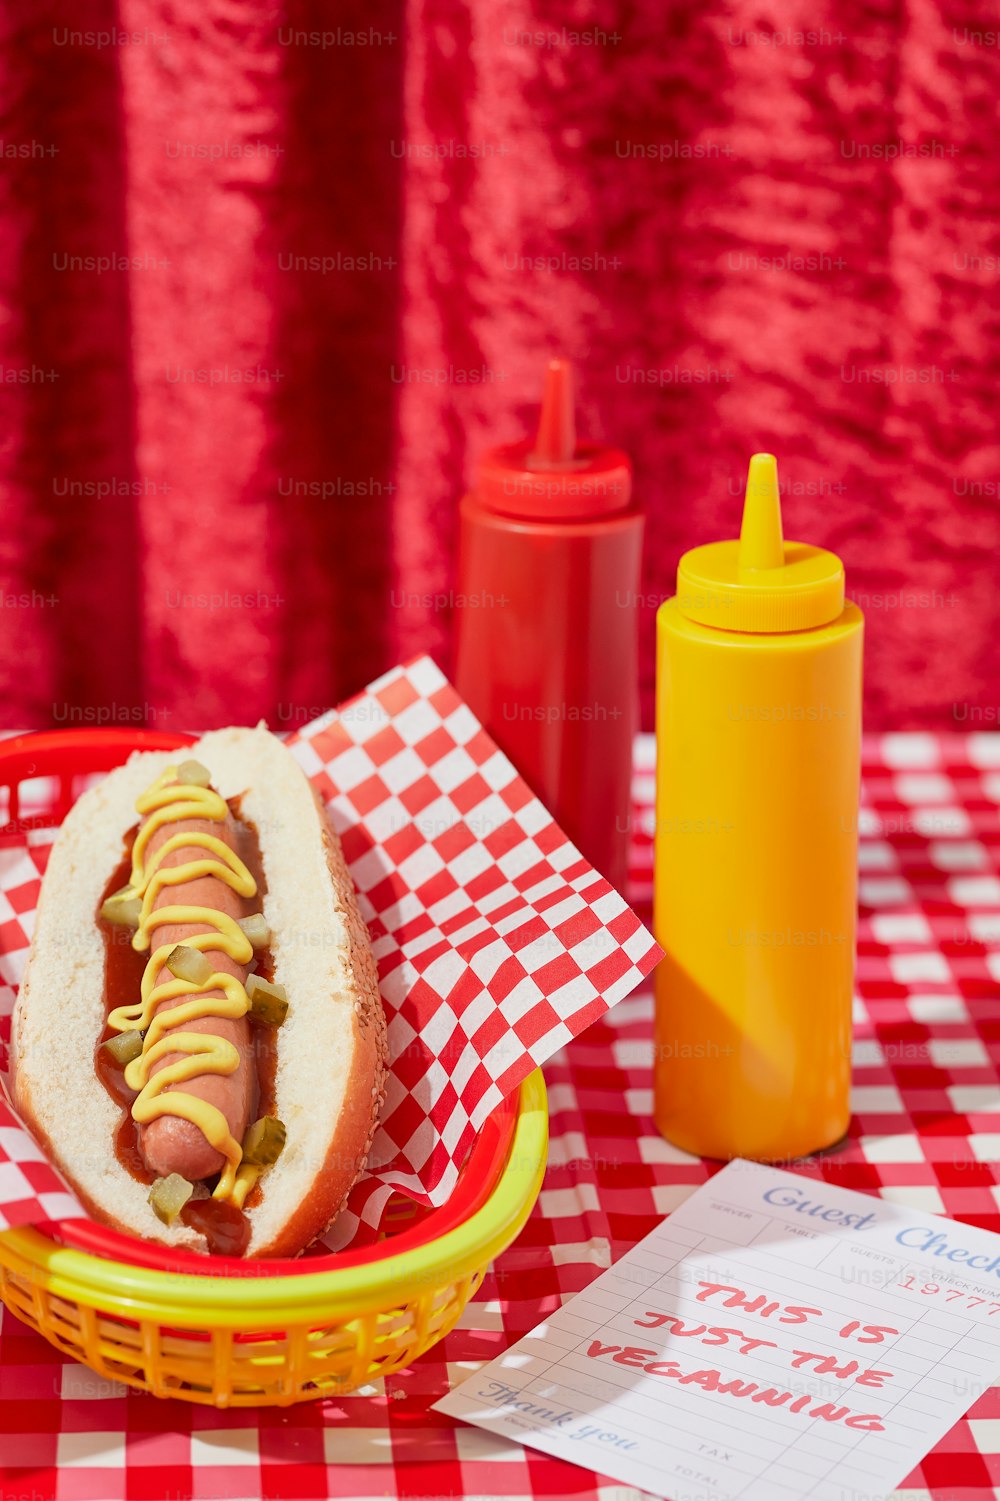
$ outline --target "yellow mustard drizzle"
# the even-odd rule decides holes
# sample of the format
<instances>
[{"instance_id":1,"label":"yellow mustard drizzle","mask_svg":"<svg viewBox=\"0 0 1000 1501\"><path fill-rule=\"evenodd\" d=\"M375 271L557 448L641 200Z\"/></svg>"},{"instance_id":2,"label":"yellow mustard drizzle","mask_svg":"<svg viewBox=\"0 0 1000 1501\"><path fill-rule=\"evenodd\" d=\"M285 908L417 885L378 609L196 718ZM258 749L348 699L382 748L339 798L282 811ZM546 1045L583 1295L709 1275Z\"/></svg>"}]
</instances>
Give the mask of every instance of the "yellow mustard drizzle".
<instances>
[{"instance_id":1,"label":"yellow mustard drizzle","mask_svg":"<svg viewBox=\"0 0 1000 1501\"><path fill-rule=\"evenodd\" d=\"M131 1116L142 1126L165 1114L186 1119L202 1131L211 1146L226 1159L213 1196L241 1207L263 1169L242 1162L242 1146L231 1134L224 1114L216 1107L174 1087L202 1074L232 1074L240 1065L238 1049L224 1038L175 1030L210 1015L238 1020L251 1007L244 987L234 976L214 971L203 985L172 977L154 988L154 981L173 945L162 945L153 950L142 976L139 1004L115 1007L108 1017L108 1025L117 1031L144 1030L142 1054L126 1066L125 1081L138 1092ZM213 909L190 905L167 905L155 910L153 904L163 889L209 875L224 881L241 896L250 897L258 892L255 880L243 862L224 841L210 834L181 832L168 838L154 857L144 864L144 856L153 833L171 822L197 818L220 822L228 816L228 805L215 790L176 781L177 769L170 766L135 803L139 815L151 815L134 840L128 896L141 898L140 920L131 944L139 952L150 949L152 931L165 924L207 924L216 930L184 939L189 948L220 951L239 964L251 961L253 945L232 917ZM161 862L170 851L189 846L204 848L209 856L164 869ZM189 1003L158 1014L159 1003L186 995L194 997ZM150 1076L151 1068L171 1052L186 1055ZM223 998L206 996L208 990L222 990Z\"/></svg>"}]
</instances>

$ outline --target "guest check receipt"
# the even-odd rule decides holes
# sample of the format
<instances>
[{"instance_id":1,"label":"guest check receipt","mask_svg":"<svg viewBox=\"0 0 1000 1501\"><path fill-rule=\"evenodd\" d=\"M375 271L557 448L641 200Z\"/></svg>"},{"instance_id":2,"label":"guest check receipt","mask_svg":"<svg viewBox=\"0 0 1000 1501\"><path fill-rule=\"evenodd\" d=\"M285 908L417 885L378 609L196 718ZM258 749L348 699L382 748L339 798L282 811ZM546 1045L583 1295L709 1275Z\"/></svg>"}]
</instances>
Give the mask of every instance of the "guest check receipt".
<instances>
[{"instance_id":1,"label":"guest check receipt","mask_svg":"<svg viewBox=\"0 0 1000 1501\"><path fill-rule=\"evenodd\" d=\"M802 1176L739 1160L727 1165L618 1263L508 1351L434 1405L438 1410L674 1501L858 1501L873 1501L894 1488L1000 1374L1000 1236Z\"/></svg>"}]
</instances>

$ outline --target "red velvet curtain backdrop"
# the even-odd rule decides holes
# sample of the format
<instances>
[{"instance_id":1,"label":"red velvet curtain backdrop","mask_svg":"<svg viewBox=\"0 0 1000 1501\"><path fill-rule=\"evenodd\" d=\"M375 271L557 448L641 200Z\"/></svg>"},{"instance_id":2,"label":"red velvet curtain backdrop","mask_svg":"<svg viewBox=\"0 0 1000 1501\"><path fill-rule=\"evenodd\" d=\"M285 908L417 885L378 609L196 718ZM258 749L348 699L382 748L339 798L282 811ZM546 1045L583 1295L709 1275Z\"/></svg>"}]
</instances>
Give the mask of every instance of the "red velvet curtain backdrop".
<instances>
[{"instance_id":1,"label":"red velvet curtain backdrop","mask_svg":"<svg viewBox=\"0 0 1000 1501\"><path fill-rule=\"evenodd\" d=\"M996 727L1000 695L994 645L1000 623L995 313L997 276L996 18L990 7L945 0L743 3L532 6L524 0L239 4L234 0L105 0L8 6L3 50L2 367L0 713L6 727L106 721L193 728L262 716L287 729L418 649L449 663L457 501L483 445L518 435L531 422L545 358L563 352L579 362L580 431L629 448L649 520L642 620L646 714L651 709L653 617L685 546L735 532L747 455L768 448L780 455L788 533L837 549L868 618L868 726Z\"/></svg>"}]
</instances>

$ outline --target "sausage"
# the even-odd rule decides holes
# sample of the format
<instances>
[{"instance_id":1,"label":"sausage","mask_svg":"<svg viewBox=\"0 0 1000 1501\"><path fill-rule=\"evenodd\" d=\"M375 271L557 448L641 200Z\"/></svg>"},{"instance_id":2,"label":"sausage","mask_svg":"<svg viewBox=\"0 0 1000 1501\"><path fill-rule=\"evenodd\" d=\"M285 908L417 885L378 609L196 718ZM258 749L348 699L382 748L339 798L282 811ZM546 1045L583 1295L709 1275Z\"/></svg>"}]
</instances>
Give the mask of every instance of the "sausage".
<instances>
[{"instance_id":1,"label":"sausage","mask_svg":"<svg viewBox=\"0 0 1000 1501\"><path fill-rule=\"evenodd\" d=\"M242 1141L248 1125L256 1087L252 1036L248 1016L235 1020L211 1015L184 1025L183 1031L218 1036L230 1041L239 1052L240 1065L232 1075L201 1074L176 1087L221 1109L235 1140ZM149 1169L162 1177L176 1172L191 1182L221 1172L225 1158L210 1145L198 1127L181 1117L163 1115L140 1128L139 1145ZM259 909L259 899L244 899L216 876L206 876L161 889L153 905L155 909L169 905L193 905L215 909L238 919ZM146 854L147 862L170 837L188 831L215 835L239 852L236 824L230 813L225 822L197 819L172 821L151 837ZM166 924L151 930L151 949L183 943L198 934L217 931L208 922L189 924ZM244 984L249 971L216 948L204 951L216 971L233 975ZM203 846L186 846L168 853L161 865L168 868L210 856ZM184 1055L169 1053L150 1069L151 1077ZM159 1003L157 1015L187 1002L189 995ZM156 987L174 978L164 965L155 977ZM203 993L221 999L220 989Z\"/></svg>"}]
</instances>

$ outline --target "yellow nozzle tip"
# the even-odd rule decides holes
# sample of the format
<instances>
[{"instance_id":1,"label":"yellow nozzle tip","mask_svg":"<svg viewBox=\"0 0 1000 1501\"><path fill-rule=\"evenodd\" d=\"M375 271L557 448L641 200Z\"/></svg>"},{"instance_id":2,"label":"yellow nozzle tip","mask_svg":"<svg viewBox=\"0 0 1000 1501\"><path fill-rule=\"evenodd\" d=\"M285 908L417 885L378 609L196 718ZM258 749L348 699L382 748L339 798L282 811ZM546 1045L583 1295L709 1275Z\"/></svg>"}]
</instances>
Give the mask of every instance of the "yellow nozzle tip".
<instances>
[{"instance_id":1,"label":"yellow nozzle tip","mask_svg":"<svg viewBox=\"0 0 1000 1501\"><path fill-rule=\"evenodd\" d=\"M750 457L741 530L738 565L741 571L780 568L784 563L784 552L781 511L776 458L773 454L759 453Z\"/></svg>"},{"instance_id":2,"label":"yellow nozzle tip","mask_svg":"<svg viewBox=\"0 0 1000 1501\"><path fill-rule=\"evenodd\" d=\"M767 453L756 453L750 457L748 472L748 485L772 486L777 487L777 460L774 454Z\"/></svg>"}]
</instances>

